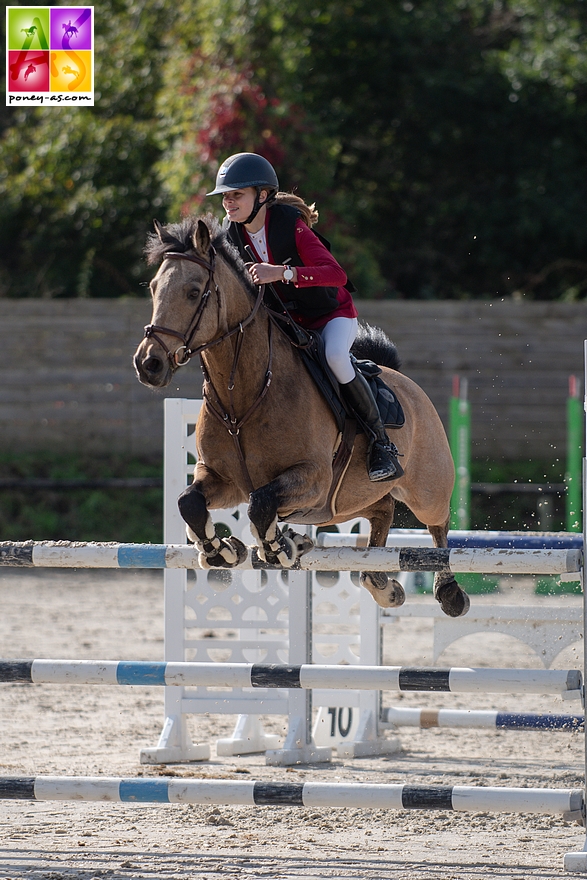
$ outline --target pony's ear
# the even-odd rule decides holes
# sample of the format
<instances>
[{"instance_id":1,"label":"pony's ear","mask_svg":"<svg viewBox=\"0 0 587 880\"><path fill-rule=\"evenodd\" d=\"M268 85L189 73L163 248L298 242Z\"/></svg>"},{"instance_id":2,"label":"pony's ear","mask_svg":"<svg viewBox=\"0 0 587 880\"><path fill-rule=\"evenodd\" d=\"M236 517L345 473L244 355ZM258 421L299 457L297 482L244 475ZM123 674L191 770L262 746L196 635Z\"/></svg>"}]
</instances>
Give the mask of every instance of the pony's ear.
<instances>
[{"instance_id":1,"label":"pony's ear","mask_svg":"<svg viewBox=\"0 0 587 880\"><path fill-rule=\"evenodd\" d=\"M177 239L167 231L165 227L156 219L154 219L153 222L156 233L160 240L164 244L177 244Z\"/></svg>"},{"instance_id":2,"label":"pony's ear","mask_svg":"<svg viewBox=\"0 0 587 880\"><path fill-rule=\"evenodd\" d=\"M210 233L206 224L199 218L195 233L193 237L193 243L196 251L206 258L209 253L211 245Z\"/></svg>"}]
</instances>

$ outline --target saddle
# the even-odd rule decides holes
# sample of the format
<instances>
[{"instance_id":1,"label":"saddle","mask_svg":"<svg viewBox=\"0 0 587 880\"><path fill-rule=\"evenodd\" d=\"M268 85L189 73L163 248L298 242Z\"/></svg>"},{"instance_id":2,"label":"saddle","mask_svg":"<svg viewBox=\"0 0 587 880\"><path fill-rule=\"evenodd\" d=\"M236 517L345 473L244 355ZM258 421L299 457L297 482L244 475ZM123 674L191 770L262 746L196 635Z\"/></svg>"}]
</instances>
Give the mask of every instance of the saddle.
<instances>
[{"instance_id":1,"label":"saddle","mask_svg":"<svg viewBox=\"0 0 587 880\"><path fill-rule=\"evenodd\" d=\"M303 363L331 408L339 429L342 433L347 418L355 418L353 413L348 410L340 393L340 385L331 370L326 360L323 339L319 333L306 330L294 321L286 307L277 296L271 285L267 285L265 303L268 312L276 325L294 347L299 350ZM381 379L381 368L371 360L363 359L359 360L354 357L351 350L351 360L356 370L362 373L369 384L380 413L385 428L400 428L405 424L405 418L401 404L391 389ZM363 426L359 425L359 430L363 430Z\"/></svg>"},{"instance_id":2,"label":"saddle","mask_svg":"<svg viewBox=\"0 0 587 880\"><path fill-rule=\"evenodd\" d=\"M318 510L295 511L283 519L298 524L319 525L329 521L336 515L336 497L341 483L350 461L357 432L365 432L365 428L347 408L340 393L340 385L327 364L322 336L318 333L306 330L295 322L274 291L270 289L271 297L266 300L266 307L274 323L299 352L303 363L334 415L339 433L338 442L333 454L333 478L325 506ZM401 428L406 421L400 401L380 377L382 370L371 360L358 360L351 354L351 359L356 370L360 371L368 382L378 407L383 424L388 428Z\"/></svg>"},{"instance_id":3,"label":"saddle","mask_svg":"<svg viewBox=\"0 0 587 880\"><path fill-rule=\"evenodd\" d=\"M323 395L330 405L337 420L339 431L343 429L346 418L355 416L346 407L340 392L340 386L327 364L322 337L317 333L310 333L311 341L308 346L300 350L303 362ZM381 368L371 360L358 360L351 353L350 357L355 369L363 375L369 384L380 413L381 419L386 428L401 428L405 422L405 416L400 402L393 392L381 378ZM364 430L362 425L358 423L358 430Z\"/></svg>"}]
</instances>

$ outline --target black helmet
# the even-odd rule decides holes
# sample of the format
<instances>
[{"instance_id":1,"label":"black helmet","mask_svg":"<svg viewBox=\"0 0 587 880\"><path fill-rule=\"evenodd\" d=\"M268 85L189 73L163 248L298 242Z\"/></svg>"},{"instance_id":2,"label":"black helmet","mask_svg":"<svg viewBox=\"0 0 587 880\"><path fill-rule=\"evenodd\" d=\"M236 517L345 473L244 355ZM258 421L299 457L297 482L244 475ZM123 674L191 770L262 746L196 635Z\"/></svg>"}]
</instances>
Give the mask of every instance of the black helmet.
<instances>
[{"instance_id":1,"label":"black helmet","mask_svg":"<svg viewBox=\"0 0 587 880\"><path fill-rule=\"evenodd\" d=\"M278 178L272 165L264 158L258 154L245 152L236 154L226 159L218 170L215 189L207 194L209 196L247 187L266 187L270 192L278 190L279 186Z\"/></svg>"}]
</instances>

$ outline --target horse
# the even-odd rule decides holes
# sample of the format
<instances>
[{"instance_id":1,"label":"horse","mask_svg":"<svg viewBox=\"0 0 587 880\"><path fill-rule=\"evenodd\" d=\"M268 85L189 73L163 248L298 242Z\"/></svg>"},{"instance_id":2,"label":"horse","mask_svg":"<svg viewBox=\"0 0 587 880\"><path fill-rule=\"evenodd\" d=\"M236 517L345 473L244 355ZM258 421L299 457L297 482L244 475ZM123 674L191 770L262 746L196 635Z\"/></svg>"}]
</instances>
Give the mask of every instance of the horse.
<instances>
[{"instance_id":1,"label":"horse","mask_svg":"<svg viewBox=\"0 0 587 880\"><path fill-rule=\"evenodd\" d=\"M392 482L370 482L367 473L367 436L358 433L348 463L336 492L332 492L333 464L341 437L333 412L302 362L300 353L285 334L275 327L261 287L254 286L248 270L217 220L210 214L163 226L155 220L155 232L148 235L145 250L148 265L160 265L150 285L153 303L152 319L133 357L138 380L154 390L166 387L177 370L199 353L204 377L203 404L196 427L197 462L192 483L177 500L189 539L196 544L201 568L232 568L247 559L248 548L235 537L217 535L209 510L229 508L248 501L248 516L260 559L265 563L289 568L314 545L309 538L279 524L313 523L328 526L362 516L370 522L369 547L385 546L397 501L403 502L429 530L435 547L447 547L450 499L454 483L454 466L443 425L430 399L417 384L400 372L396 346L377 327L363 332L361 357L373 351L382 370L381 377L401 402L405 417L404 426L393 430L393 439L401 455L404 474ZM468 612L469 600L449 569L435 572L433 592L447 616L458 617ZM399 607L406 598L401 584L387 573L363 571L359 580L381 607Z\"/></svg>"}]
</instances>

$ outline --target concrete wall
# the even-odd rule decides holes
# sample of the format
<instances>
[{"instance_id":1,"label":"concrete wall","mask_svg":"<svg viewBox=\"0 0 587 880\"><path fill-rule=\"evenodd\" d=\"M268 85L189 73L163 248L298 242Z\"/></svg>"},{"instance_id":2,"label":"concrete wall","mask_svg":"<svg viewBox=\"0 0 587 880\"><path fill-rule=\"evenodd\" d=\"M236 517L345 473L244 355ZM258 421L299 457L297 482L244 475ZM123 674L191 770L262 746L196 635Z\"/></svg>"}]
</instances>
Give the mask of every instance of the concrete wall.
<instances>
[{"instance_id":1,"label":"concrete wall","mask_svg":"<svg viewBox=\"0 0 587 880\"><path fill-rule=\"evenodd\" d=\"M584 341L587 337L587 303L533 303L495 300L486 302L365 302L359 305L361 317L384 328L397 345L403 360L403 371L423 387L436 405L446 426L452 375L458 374L468 379L473 421L473 457L479 458L519 460L528 458L552 460L566 454L566 403L569 375L577 374L582 386L584 374L583 355Z\"/></svg>"},{"instance_id":2,"label":"concrete wall","mask_svg":"<svg viewBox=\"0 0 587 880\"><path fill-rule=\"evenodd\" d=\"M201 377L195 363L177 372L177 382L163 392L152 391L138 383L132 363L132 356L143 335L143 328L151 319L151 305L149 300L0 300L0 341L5 363L5 380L0 388L0 448L6 451L16 449L89 450L93 452L124 452L138 455L158 453L162 450L163 400L165 396L196 397L201 395Z\"/></svg>"},{"instance_id":3,"label":"concrete wall","mask_svg":"<svg viewBox=\"0 0 587 880\"><path fill-rule=\"evenodd\" d=\"M32 300L0 300L0 339L5 366L0 395L0 449L117 451L139 455L162 452L162 403L164 396L200 397L201 379L196 361L178 372L172 386L159 393L148 390L136 380L131 360L151 313L149 300L72 300L52 301ZM515 459L527 457L552 459L565 454L565 404L570 373L583 378L583 341L587 336L587 305L567 303L358 301L361 317L384 328L399 347L404 372L425 388L445 422L452 377L456 373L468 379L473 415L474 457Z\"/></svg>"}]
</instances>

